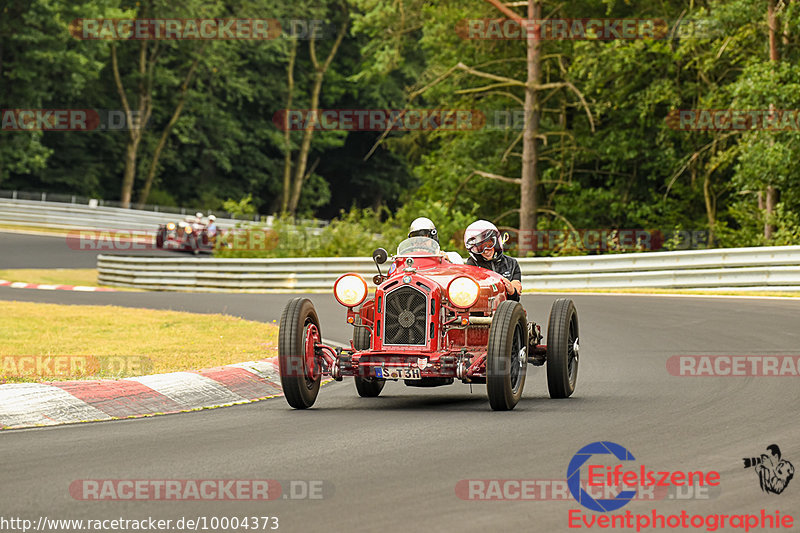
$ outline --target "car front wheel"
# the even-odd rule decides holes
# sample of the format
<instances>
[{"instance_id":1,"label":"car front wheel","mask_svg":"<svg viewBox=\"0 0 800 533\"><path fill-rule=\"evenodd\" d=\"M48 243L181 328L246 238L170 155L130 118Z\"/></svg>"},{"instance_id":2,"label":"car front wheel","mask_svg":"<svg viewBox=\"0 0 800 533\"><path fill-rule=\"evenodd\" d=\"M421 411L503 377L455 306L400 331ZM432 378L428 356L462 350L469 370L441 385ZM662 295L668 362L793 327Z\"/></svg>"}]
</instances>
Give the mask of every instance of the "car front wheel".
<instances>
[{"instance_id":1,"label":"car front wheel","mask_svg":"<svg viewBox=\"0 0 800 533\"><path fill-rule=\"evenodd\" d=\"M490 327L486 363L486 376L487 392L491 408L500 411L510 410L515 407L522 395L525 381L527 365L527 322L523 306L519 302L507 300L500 303L495 313Z\"/></svg>"},{"instance_id":2,"label":"car front wheel","mask_svg":"<svg viewBox=\"0 0 800 533\"><path fill-rule=\"evenodd\" d=\"M315 344L321 342L322 337L316 312L311 301L305 298L295 298L288 303L282 313L279 329L279 362L281 383L285 397L289 405L297 409L306 409L314 404L320 388L322 370L316 357Z\"/></svg>"}]
</instances>

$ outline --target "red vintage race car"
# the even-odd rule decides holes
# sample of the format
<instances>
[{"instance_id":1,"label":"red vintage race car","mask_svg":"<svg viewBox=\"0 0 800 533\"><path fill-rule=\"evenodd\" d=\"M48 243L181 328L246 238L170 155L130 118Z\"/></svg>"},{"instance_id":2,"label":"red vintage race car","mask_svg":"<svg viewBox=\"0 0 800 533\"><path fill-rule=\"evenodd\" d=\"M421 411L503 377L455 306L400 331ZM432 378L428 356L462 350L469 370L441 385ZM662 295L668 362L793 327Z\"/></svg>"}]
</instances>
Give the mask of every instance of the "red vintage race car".
<instances>
[{"instance_id":1,"label":"red vintage race car","mask_svg":"<svg viewBox=\"0 0 800 533\"><path fill-rule=\"evenodd\" d=\"M493 271L473 266L451 264L440 251L438 243L425 237L414 237L401 242L387 275L381 273L380 264L385 263L389 254L381 248L372 253L379 273L372 280L379 286L369 299L367 282L357 273L344 274L334 283L334 296L347 310L347 322L355 327L350 349L334 348L323 343L319 319L311 301L304 298L292 299L283 310L279 333L279 360L281 381L286 399L293 408L309 408L315 403L323 374L338 381L347 376L354 376L357 393L363 397L378 397L387 380L402 381L408 386L427 387L452 384L456 379L464 383L486 383L490 407L495 410L512 410L522 396L528 364L546 364L548 389L552 398L568 398L575 389L579 357L579 333L577 312L571 299L558 299L552 304L547 333L547 344L543 346L540 325L528 321L523 305L507 298L501 276Z\"/></svg>"},{"instance_id":2,"label":"red vintage race car","mask_svg":"<svg viewBox=\"0 0 800 533\"><path fill-rule=\"evenodd\" d=\"M203 222L195 220L193 221L180 221L176 223L172 222L160 225L156 233L155 242L155 248L171 250L190 251L196 255L202 252L212 252L214 245L213 239L209 237L206 226Z\"/></svg>"}]
</instances>

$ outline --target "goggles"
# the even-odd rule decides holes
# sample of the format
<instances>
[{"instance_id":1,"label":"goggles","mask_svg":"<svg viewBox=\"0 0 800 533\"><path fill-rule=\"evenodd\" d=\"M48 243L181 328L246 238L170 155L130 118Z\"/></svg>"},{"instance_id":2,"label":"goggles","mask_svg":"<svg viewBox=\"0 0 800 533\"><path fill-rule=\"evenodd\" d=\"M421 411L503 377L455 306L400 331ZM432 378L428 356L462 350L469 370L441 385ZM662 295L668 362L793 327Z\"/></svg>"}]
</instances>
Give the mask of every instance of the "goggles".
<instances>
[{"instance_id":1,"label":"goggles","mask_svg":"<svg viewBox=\"0 0 800 533\"><path fill-rule=\"evenodd\" d=\"M479 243L474 244L469 246L468 250L473 253L478 254L483 254L485 251L490 250L495 248L497 241L496 237L492 237Z\"/></svg>"}]
</instances>

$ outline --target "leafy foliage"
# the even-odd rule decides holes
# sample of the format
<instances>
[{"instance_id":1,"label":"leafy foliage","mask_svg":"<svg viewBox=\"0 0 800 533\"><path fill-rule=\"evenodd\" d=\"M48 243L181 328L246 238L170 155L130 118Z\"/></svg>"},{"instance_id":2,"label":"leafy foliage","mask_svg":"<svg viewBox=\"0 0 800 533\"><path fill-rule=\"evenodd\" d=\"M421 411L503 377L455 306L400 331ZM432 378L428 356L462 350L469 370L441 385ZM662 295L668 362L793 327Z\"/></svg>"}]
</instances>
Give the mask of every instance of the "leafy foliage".
<instances>
[{"instance_id":1,"label":"leafy foliage","mask_svg":"<svg viewBox=\"0 0 800 533\"><path fill-rule=\"evenodd\" d=\"M588 17L662 19L670 25L665 38L621 40L542 40L542 82L560 86L541 90L542 113L539 164L540 230L605 228L709 231L714 247L800 243L800 129L681 130L668 117L681 110L800 110L800 2L777 2L775 47L771 52L766 2L759 0L705 0L698 2L584 0L566 3L543 1L543 13L552 18L581 19ZM394 247L417 215L434 219L450 250L462 249L458 233L475 218L486 218L509 230L519 225L519 184L494 177L520 178L522 124L513 120L522 108L523 84L497 85L458 66L521 82L526 79L525 41L465 39L454 29L465 20L503 17L486 0L349 0L350 30L325 77L319 105L324 109L467 109L480 111L488 122L478 129L454 131L316 132L297 216L334 219L328 226L296 226L288 219L279 219L272 230L278 237L270 255L368 255L375 246ZM183 110L159 159L151 200L168 204L203 204L206 208L277 213L282 192L285 139L272 117L287 104L287 66L292 43L286 35L271 41L230 40L206 43ZM320 19L331 27L341 12L338 0L282 2L275 0L187 0L176 7L166 1L81 0L65 3L37 0L3 4L0 20L0 108L121 108L110 67L110 42L77 40L69 34L69 22L79 17L140 17L146 4L165 16ZM115 198L119 194L127 132L99 131L91 133L41 132L0 132L0 188L38 190ZM140 189L160 135L178 101L178 90L199 45L191 41L164 42L161 47L154 80L154 110L143 137L135 190ZM307 40L300 40L297 49L293 109L307 109L314 74ZM125 87L136 87L137 42L117 42ZM291 133L289 150L298 150L301 132ZM767 208L767 190L775 191L770 213ZM330 45L321 38L320 55Z\"/></svg>"}]
</instances>

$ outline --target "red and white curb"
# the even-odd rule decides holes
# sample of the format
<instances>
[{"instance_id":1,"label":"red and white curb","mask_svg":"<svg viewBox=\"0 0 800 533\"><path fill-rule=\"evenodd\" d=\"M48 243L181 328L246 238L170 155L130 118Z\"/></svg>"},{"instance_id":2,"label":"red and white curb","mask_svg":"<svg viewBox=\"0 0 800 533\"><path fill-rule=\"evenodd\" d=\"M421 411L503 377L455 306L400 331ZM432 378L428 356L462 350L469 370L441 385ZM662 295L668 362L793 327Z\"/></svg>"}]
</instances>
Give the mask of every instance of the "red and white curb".
<instances>
[{"instance_id":1,"label":"red and white curb","mask_svg":"<svg viewBox=\"0 0 800 533\"><path fill-rule=\"evenodd\" d=\"M0 280L0 286L7 286L11 288L28 289L53 290L63 290L87 292L96 292L100 291L105 292L116 292L116 290L111 288L88 286L59 285L53 284L40 284L20 282L13 282L5 280Z\"/></svg>"},{"instance_id":2,"label":"red and white curb","mask_svg":"<svg viewBox=\"0 0 800 533\"><path fill-rule=\"evenodd\" d=\"M13 383L0 385L0 428L9 429L139 417L188 411L246 403L282 395L279 376L277 357L191 372L179 372L113 380L93 380L39 383Z\"/></svg>"}]
</instances>

